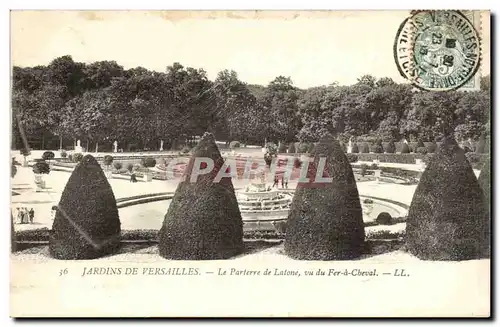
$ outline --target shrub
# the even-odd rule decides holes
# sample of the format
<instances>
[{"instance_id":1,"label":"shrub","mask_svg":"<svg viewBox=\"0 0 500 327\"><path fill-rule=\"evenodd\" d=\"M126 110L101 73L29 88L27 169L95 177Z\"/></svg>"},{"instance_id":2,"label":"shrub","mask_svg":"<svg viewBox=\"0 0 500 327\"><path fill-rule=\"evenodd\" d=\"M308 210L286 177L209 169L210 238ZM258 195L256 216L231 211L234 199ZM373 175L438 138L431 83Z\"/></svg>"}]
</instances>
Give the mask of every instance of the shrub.
<instances>
[{"instance_id":1,"label":"shrub","mask_svg":"<svg viewBox=\"0 0 500 327\"><path fill-rule=\"evenodd\" d=\"M103 161L106 166L110 166L112 163L114 159L111 155L105 155Z\"/></svg>"},{"instance_id":2,"label":"shrub","mask_svg":"<svg viewBox=\"0 0 500 327\"><path fill-rule=\"evenodd\" d=\"M436 149L437 149L437 145L435 141L431 141L433 142L428 143L426 147L427 148L427 152L430 153L435 153Z\"/></svg>"},{"instance_id":3,"label":"shrub","mask_svg":"<svg viewBox=\"0 0 500 327\"><path fill-rule=\"evenodd\" d=\"M65 150L61 150L60 154L61 156L61 158L66 158L68 154L67 153Z\"/></svg>"},{"instance_id":4,"label":"shrub","mask_svg":"<svg viewBox=\"0 0 500 327\"><path fill-rule=\"evenodd\" d=\"M420 138L414 148L416 150L413 152L417 152L418 149L424 147L425 147L425 145L421 139Z\"/></svg>"},{"instance_id":5,"label":"shrub","mask_svg":"<svg viewBox=\"0 0 500 327\"><path fill-rule=\"evenodd\" d=\"M375 221L379 224L382 225L390 225L392 222L392 217L389 213L385 212L381 212L377 217Z\"/></svg>"},{"instance_id":6,"label":"shrub","mask_svg":"<svg viewBox=\"0 0 500 327\"><path fill-rule=\"evenodd\" d=\"M416 153L423 154L423 155L427 154L427 148L425 147L420 147L416 149Z\"/></svg>"},{"instance_id":7,"label":"shrub","mask_svg":"<svg viewBox=\"0 0 500 327\"><path fill-rule=\"evenodd\" d=\"M72 156L72 161L76 163L82 162L81 161L83 158L83 154L81 153L74 153Z\"/></svg>"},{"instance_id":8,"label":"shrub","mask_svg":"<svg viewBox=\"0 0 500 327\"><path fill-rule=\"evenodd\" d=\"M50 167L46 162L42 160L35 163L33 167L33 172L36 174L49 174L50 172Z\"/></svg>"},{"instance_id":9,"label":"shrub","mask_svg":"<svg viewBox=\"0 0 500 327\"><path fill-rule=\"evenodd\" d=\"M287 255L293 258L301 260L347 260L359 257L363 251L365 235L361 206L359 196L351 166L348 161L346 156L340 147L337 140L330 136L323 136L316 147L315 162L311 162L308 177L313 179L316 174L316 168L319 158L326 157L327 159L323 176L333 178L333 183L298 183L287 221L285 244L284 248Z\"/></svg>"},{"instance_id":10,"label":"shrub","mask_svg":"<svg viewBox=\"0 0 500 327\"><path fill-rule=\"evenodd\" d=\"M481 135L481 136L476 145L476 153L484 153L485 151L486 141L484 135Z\"/></svg>"},{"instance_id":11,"label":"shrub","mask_svg":"<svg viewBox=\"0 0 500 327\"><path fill-rule=\"evenodd\" d=\"M225 259L241 253L244 247L243 242L243 224L231 177L224 177L218 182L214 182L215 174L199 175L195 183L190 181L194 162L196 157L211 157L214 161L214 171L218 171L223 165L223 159L218 149L212 134L205 133L196 147L184 173L185 180L180 182L166 214L161 228L159 232L159 251L161 256L168 259L181 260L206 260Z\"/></svg>"},{"instance_id":12,"label":"shrub","mask_svg":"<svg viewBox=\"0 0 500 327\"><path fill-rule=\"evenodd\" d=\"M285 144L282 142L281 142L278 148L278 153L286 153L287 148Z\"/></svg>"},{"instance_id":13,"label":"shrub","mask_svg":"<svg viewBox=\"0 0 500 327\"><path fill-rule=\"evenodd\" d=\"M433 154L428 154L423 157L422 160L426 165L428 165L432 158L434 154L432 153Z\"/></svg>"},{"instance_id":14,"label":"shrub","mask_svg":"<svg viewBox=\"0 0 500 327\"><path fill-rule=\"evenodd\" d=\"M188 145L186 145L182 147L181 152L182 154L186 154L190 152L191 151L191 147Z\"/></svg>"},{"instance_id":15,"label":"shrub","mask_svg":"<svg viewBox=\"0 0 500 327\"><path fill-rule=\"evenodd\" d=\"M119 171L120 170L121 170L123 166L121 162L118 161L114 163L114 168Z\"/></svg>"},{"instance_id":16,"label":"shrub","mask_svg":"<svg viewBox=\"0 0 500 327\"><path fill-rule=\"evenodd\" d=\"M14 222L13 224L14 218L13 220L12 211L11 213L11 234L10 238L11 242L11 253L13 253L17 251L16 235L14 227Z\"/></svg>"},{"instance_id":17,"label":"shrub","mask_svg":"<svg viewBox=\"0 0 500 327\"><path fill-rule=\"evenodd\" d=\"M276 156L278 153L278 149L277 145L271 142L268 142L265 146L266 150L266 154L267 153L272 156Z\"/></svg>"},{"instance_id":18,"label":"shrub","mask_svg":"<svg viewBox=\"0 0 500 327\"><path fill-rule=\"evenodd\" d=\"M370 152L368 143L365 142L364 144L363 142L360 148L360 152L363 153L368 153Z\"/></svg>"},{"instance_id":19,"label":"shrub","mask_svg":"<svg viewBox=\"0 0 500 327\"><path fill-rule=\"evenodd\" d=\"M47 160L49 161L54 159L55 157L55 156L54 152L50 151L46 151L42 154L42 158L43 160Z\"/></svg>"},{"instance_id":20,"label":"shrub","mask_svg":"<svg viewBox=\"0 0 500 327\"><path fill-rule=\"evenodd\" d=\"M20 154L26 157L27 155L28 157L31 153L31 152L29 148L21 148L20 150Z\"/></svg>"},{"instance_id":21,"label":"shrub","mask_svg":"<svg viewBox=\"0 0 500 327\"><path fill-rule=\"evenodd\" d=\"M357 143L354 143L352 146L352 153L359 153L359 149Z\"/></svg>"},{"instance_id":22,"label":"shrub","mask_svg":"<svg viewBox=\"0 0 500 327\"><path fill-rule=\"evenodd\" d=\"M403 143L401 151L402 154L406 154L410 153L410 149L407 143Z\"/></svg>"},{"instance_id":23,"label":"shrub","mask_svg":"<svg viewBox=\"0 0 500 327\"><path fill-rule=\"evenodd\" d=\"M373 163L370 165L370 169L373 170L378 170L379 168L379 166L377 164Z\"/></svg>"},{"instance_id":24,"label":"shrub","mask_svg":"<svg viewBox=\"0 0 500 327\"><path fill-rule=\"evenodd\" d=\"M363 199L363 203L366 204L372 204L375 202L371 199L367 198L364 200Z\"/></svg>"},{"instance_id":25,"label":"shrub","mask_svg":"<svg viewBox=\"0 0 500 327\"><path fill-rule=\"evenodd\" d=\"M146 168L155 167L156 165L156 160L154 158L150 157L146 157L141 159L141 165Z\"/></svg>"},{"instance_id":26,"label":"shrub","mask_svg":"<svg viewBox=\"0 0 500 327\"><path fill-rule=\"evenodd\" d=\"M128 163L126 168L131 174L134 169L134 164L132 163Z\"/></svg>"},{"instance_id":27,"label":"shrub","mask_svg":"<svg viewBox=\"0 0 500 327\"><path fill-rule=\"evenodd\" d=\"M61 196L49 239L49 252L55 259L69 260L94 259L114 252L120 247L120 221L115 197L109 183L96 159L90 155L86 155L76 167L71 175Z\"/></svg>"},{"instance_id":28,"label":"shrub","mask_svg":"<svg viewBox=\"0 0 500 327\"><path fill-rule=\"evenodd\" d=\"M360 168L360 172L361 176L365 177L363 176L365 176L367 171L369 167L367 164L361 164Z\"/></svg>"},{"instance_id":29,"label":"shrub","mask_svg":"<svg viewBox=\"0 0 500 327\"><path fill-rule=\"evenodd\" d=\"M297 148L297 153L302 153L300 154L307 153L308 148L308 144L306 143L301 143L303 142L299 143L298 147Z\"/></svg>"},{"instance_id":30,"label":"shrub","mask_svg":"<svg viewBox=\"0 0 500 327\"><path fill-rule=\"evenodd\" d=\"M230 149L240 148L241 146L240 142L238 141L231 141L229 145Z\"/></svg>"},{"instance_id":31,"label":"shrub","mask_svg":"<svg viewBox=\"0 0 500 327\"><path fill-rule=\"evenodd\" d=\"M371 152L376 153L381 153L385 152L383 150L382 142L379 140L377 140L372 147Z\"/></svg>"},{"instance_id":32,"label":"shrub","mask_svg":"<svg viewBox=\"0 0 500 327\"><path fill-rule=\"evenodd\" d=\"M355 154L351 153L347 153L346 155L349 163L353 163L358 161L358 156Z\"/></svg>"},{"instance_id":33,"label":"shrub","mask_svg":"<svg viewBox=\"0 0 500 327\"><path fill-rule=\"evenodd\" d=\"M296 152L295 145L293 142L291 144L290 142L288 149L288 153L294 153Z\"/></svg>"},{"instance_id":34,"label":"shrub","mask_svg":"<svg viewBox=\"0 0 500 327\"><path fill-rule=\"evenodd\" d=\"M394 141L392 141L392 140L388 142L385 148L385 152L391 154L396 152L396 147Z\"/></svg>"},{"instance_id":35,"label":"shrub","mask_svg":"<svg viewBox=\"0 0 500 327\"><path fill-rule=\"evenodd\" d=\"M406 243L408 251L423 260L464 260L481 258L486 254L485 250L489 245L485 235L488 224L482 191L475 175L463 152L454 139L449 137L444 139L422 176L414 195L409 211L406 230Z\"/></svg>"}]
</instances>

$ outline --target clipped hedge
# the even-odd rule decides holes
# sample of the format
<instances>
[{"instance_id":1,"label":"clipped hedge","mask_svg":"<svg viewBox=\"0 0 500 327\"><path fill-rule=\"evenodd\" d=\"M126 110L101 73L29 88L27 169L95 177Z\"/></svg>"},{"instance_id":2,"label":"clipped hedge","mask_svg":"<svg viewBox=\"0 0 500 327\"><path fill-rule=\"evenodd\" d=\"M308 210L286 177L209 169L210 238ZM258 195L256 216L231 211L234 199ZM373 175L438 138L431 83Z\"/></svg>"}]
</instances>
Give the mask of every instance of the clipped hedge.
<instances>
[{"instance_id":1,"label":"clipped hedge","mask_svg":"<svg viewBox=\"0 0 500 327\"><path fill-rule=\"evenodd\" d=\"M412 200L408 215L406 231L406 243L408 251L419 258L425 260L444 260L453 261L477 259L487 256L489 245L488 231L489 221L485 208L485 200L479 183L465 156L463 149L461 149L453 138L449 137L442 142L421 178Z\"/></svg>"},{"instance_id":2,"label":"clipped hedge","mask_svg":"<svg viewBox=\"0 0 500 327\"><path fill-rule=\"evenodd\" d=\"M230 149L240 148L241 146L240 142L238 141L231 141L229 145Z\"/></svg>"},{"instance_id":3,"label":"clipped hedge","mask_svg":"<svg viewBox=\"0 0 500 327\"><path fill-rule=\"evenodd\" d=\"M332 137L324 136L316 147L315 160L309 165L308 178L315 178L319 158L326 157L326 164L322 176L334 178L332 183L311 182L298 184L293 199L289 213L286 227L285 252L288 256L300 260L347 260L359 257L363 253L365 236L361 205L354 175L346 156L340 147L337 140Z\"/></svg>"},{"instance_id":4,"label":"clipped hedge","mask_svg":"<svg viewBox=\"0 0 500 327\"><path fill-rule=\"evenodd\" d=\"M76 167L70 177L61 196L60 200L50 235L49 252L56 259L70 260L93 259L115 252L120 247L120 221L115 197L108 181L101 167L94 157L87 154Z\"/></svg>"},{"instance_id":5,"label":"clipped hedge","mask_svg":"<svg viewBox=\"0 0 500 327\"><path fill-rule=\"evenodd\" d=\"M161 228L159 232L159 251L161 256L168 259L181 260L209 260L226 259L241 253L244 249L243 240L243 224L231 177L224 177L219 181L215 181L217 173L223 166L223 159L215 142L214 136L209 133L205 133L196 147L184 173L184 180L179 183L176 191L166 214ZM195 182L190 181L194 163L197 157L210 158L214 161L214 168L211 173L198 176Z\"/></svg>"}]
</instances>

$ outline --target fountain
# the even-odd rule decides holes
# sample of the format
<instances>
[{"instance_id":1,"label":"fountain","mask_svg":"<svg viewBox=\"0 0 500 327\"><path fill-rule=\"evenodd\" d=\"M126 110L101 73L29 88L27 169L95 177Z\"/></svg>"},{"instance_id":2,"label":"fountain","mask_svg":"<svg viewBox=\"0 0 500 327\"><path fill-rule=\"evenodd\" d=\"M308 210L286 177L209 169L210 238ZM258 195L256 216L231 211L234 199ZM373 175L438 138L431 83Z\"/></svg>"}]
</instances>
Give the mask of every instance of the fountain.
<instances>
[{"instance_id":1,"label":"fountain","mask_svg":"<svg viewBox=\"0 0 500 327\"><path fill-rule=\"evenodd\" d=\"M272 230L276 229L276 223L286 221L292 200L293 196L288 192L281 191L266 185L265 180L265 174L262 174L259 181L254 180L243 190L237 192L236 195L238 202L245 229Z\"/></svg>"}]
</instances>

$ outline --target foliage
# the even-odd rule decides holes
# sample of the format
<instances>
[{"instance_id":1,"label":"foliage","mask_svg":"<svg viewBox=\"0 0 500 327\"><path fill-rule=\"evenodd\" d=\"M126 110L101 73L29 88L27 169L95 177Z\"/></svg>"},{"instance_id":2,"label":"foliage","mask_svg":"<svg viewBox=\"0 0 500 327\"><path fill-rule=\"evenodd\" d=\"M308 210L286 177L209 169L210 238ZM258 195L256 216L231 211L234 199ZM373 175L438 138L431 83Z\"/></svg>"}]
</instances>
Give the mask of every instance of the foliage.
<instances>
[{"instance_id":1,"label":"foliage","mask_svg":"<svg viewBox=\"0 0 500 327\"><path fill-rule=\"evenodd\" d=\"M109 155L105 155L103 159L103 161L106 166L110 166L113 162L114 159L113 156Z\"/></svg>"},{"instance_id":2,"label":"foliage","mask_svg":"<svg viewBox=\"0 0 500 327\"><path fill-rule=\"evenodd\" d=\"M427 151L427 153L435 153L435 152L437 149L437 145L435 141L431 142L426 145Z\"/></svg>"},{"instance_id":3,"label":"foliage","mask_svg":"<svg viewBox=\"0 0 500 327\"><path fill-rule=\"evenodd\" d=\"M156 147L160 140L169 140L169 145L176 147L196 135L200 135L206 130L211 130L218 140L238 140L246 144L261 144L266 140L317 142L321 136L330 133L341 136L345 144L351 136L398 140L404 138L430 141L453 133L458 140L476 140L484 133L488 136L491 107L489 77L482 78L482 90L477 92L413 92L410 85L396 83L386 76L379 79L369 75L361 76L356 84L348 86L331 85L301 89L297 88L290 77L278 76L264 86L245 84L235 71L221 70L214 81L209 80L205 71L174 63L163 72L151 71L141 67L125 69L113 61L99 61L90 63L76 62L69 55L53 59L47 66L25 67L13 66L12 99L12 115L13 146L18 149L24 147L24 139L50 139L57 136L64 140L81 139L91 144L109 144L116 139L125 146L133 144L139 149Z\"/></svg>"},{"instance_id":4,"label":"foliage","mask_svg":"<svg viewBox=\"0 0 500 327\"><path fill-rule=\"evenodd\" d=\"M287 153L287 148L285 144L286 143L281 142L278 148L278 153Z\"/></svg>"},{"instance_id":5,"label":"foliage","mask_svg":"<svg viewBox=\"0 0 500 327\"><path fill-rule=\"evenodd\" d=\"M185 178L178 186L167 212L159 234L159 251L161 256L168 259L181 260L203 260L226 259L240 253L243 249L243 225L233 185L230 177L224 177L219 181L214 180L218 171L223 167L223 159L218 149L212 134L206 133L196 147L184 173ZM199 157L208 157L214 160L215 166L212 174L206 174L198 176L195 182L191 182L191 176L195 159Z\"/></svg>"},{"instance_id":6,"label":"foliage","mask_svg":"<svg viewBox=\"0 0 500 327\"><path fill-rule=\"evenodd\" d=\"M35 163L33 167L33 172L36 174L49 174L50 172L50 167L46 162L42 160Z\"/></svg>"},{"instance_id":7,"label":"foliage","mask_svg":"<svg viewBox=\"0 0 500 327\"><path fill-rule=\"evenodd\" d=\"M376 163L372 163L370 166L370 169L373 170L378 170L379 168L379 167Z\"/></svg>"},{"instance_id":8,"label":"foliage","mask_svg":"<svg viewBox=\"0 0 500 327\"><path fill-rule=\"evenodd\" d=\"M43 160L47 160L49 161L54 159L55 157L55 156L54 152L50 151L46 151L42 154L42 158Z\"/></svg>"},{"instance_id":9,"label":"foliage","mask_svg":"<svg viewBox=\"0 0 500 327\"><path fill-rule=\"evenodd\" d=\"M471 167L467 160L463 151L452 137L446 137L442 143L423 174L414 195L409 211L406 230L406 243L408 251L421 259L428 260L466 260L484 257L489 247L488 227L489 223L485 209L483 193Z\"/></svg>"},{"instance_id":10,"label":"foliage","mask_svg":"<svg viewBox=\"0 0 500 327\"><path fill-rule=\"evenodd\" d=\"M78 163L79 161L80 163L83 158L83 154L81 153L73 153L72 156L72 161Z\"/></svg>"},{"instance_id":11,"label":"foliage","mask_svg":"<svg viewBox=\"0 0 500 327\"><path fill-rule=\"evenodd\" d=\"M115 162L114 163L114 168L119 171L120 170L122 169L123 165L121 162L117 161Z\"/></svg>"},{"instance_id":12,"label":"foliage","mask_svg":"<svg viewBox=\"0 0 500 327\"><path fill-rule=\"evenodd\" d=\"M229 145L230 149L240 148L241 146L240 142L238 141L231 141Z\"/></svg>"},{"instance_id":13,"label":"foliage","mask_svg":"<svg viewBox=\"0 0 500 327\"><path fill-rule=\"evenodd\" d=\"M301 143L303 142L299 143L298 147L297 148L297 153L302 153L300 154L307 153L308 148L308 144L306 143Z\"/></svg>"},{"instance_id":14,"label":"foliage","mask_svg":"<svg viewBox=\"0 0 500 327\"><path fill-rule=\"evenodd\" d=\"M402 154L406 154L410 153L410 149L407 143L403 143L401 151Z\"/></svg>"},{"instance_id":15,"label":"foliage","mask_svg":"<svg viewBox=\"0 0 500 327\"><path fill-rule=\"evenodd\" d=\"M390 225L392 222L392 217L389 213L385 212L383 212L379 214L376 219L376 222L381 225Z\"/></svg>"},{"instance_id":16,"label":"foliage","mask_svg":"<svg viewBox=\"0 0 500 327\"><path fill-rule=\"evenodd\" d=\"M127 171L128 170L131 174L134 169L134 164L130 163L128 163L126 167Z\"/></svg>"},{"instance_id":17,"label":"foliage","mask_svg":"<svg viewBox=\"0 0 500 327\"><path fill-rule=\"evenodd\" d=\"M63 150L60 152L61 158L66 158L68 154L67 153L65 150Z\"/></svg>"},{"instance_id":18,"label":"foliage","mask_svg":"<svg viewBox=\"0 0 500 327\"><path fill-rule=\"evenodd\" d=\"M30 149L24 147L20 149L20 154L24 156L25 157L30 155L31 153Z\"/></svg>"},{"instance_id":19,"label":"foliage","mask_svg":"<svg viewBox=\"0 0 500 327\"><path fill-rule=\"evenodd\" d=\"M141 165L146 168L156 167L156 160L154 158L150 157L146 157L141 159Z\"/></svg>"},{"instance_id":20,"label":"foliage","mask_svg":"<svg viewBox=\"0 0 500 327\"><path fill-rule=\"evenodd\" d=\"M381 140L377 140L374 145L373 144L372 151L370 152L377 153L383 153L384 151L383 149Z\"/></svg>"},{"instance_id":21,"label":"foliage","mask_svg":"<svg viewBox=\"0 0 500 327\"><path fill-rule=\"evenodd\" d=\"M425 155L425 153L426 155L428 151L426 147L424 146L422 147L418 147L415 152L421 154Z\"/></svg>"},{"instance_id":22,"label":"foliage","mask_svg":"<svg viewBox=\"0 0 500 327\"><path fill-rule=\"evenodd\" d=\"M277 145L271 142L269 142L265 144L266 154L269 154L271 156L276 156L278 153L278 149Z\"/></svg>"},{"instance_id":23,"label":"foliage","mask_svg":"<svg viewBox=\"0 0 500 327\"><path fill-rule=\"evenodd\" d=\"M327 159L323 176L333 178L333 183L311 182L298 184L289 213L286 229L285 251L288 256L301 260L347 260L359 257L363 250L365 237L361 206L359 196L351 166L337 141L333 137L323 136L316 146L314 163L309 164L311 168L308 172L308 178L314 178L320 158L326 157Z\"/></svg>"},{"instance_id":24,"label":"foliage","mask_svg":"<svg viewBox=\"0 0 500 327\"><path fill-rule=\"evenodd\" d=\"M91 259L98 258L116 251L120 245L120 222L114 194L98 162L90 155L86 155L76 167L70 177L61 196L49 240L49 249L51 256L57 259L68 260Z\"/></svg>"},{"instance_id":25,"label":"foliage","mask_svg":"<svg viewBox=\"0 0 500 327\"><path fill-rule=\"evenodd\" d=\"M367 164L361 164L360 168L360 172L361 176L365 177L363 176L365 176L367 171L369 167Z\"/></svg>"},{"instance_id":26,"label":"foliage","mask_svg":"<svg viewBox=\"0 0 500 327\"><path fill-rule=\"evenodd\" d=\"M395 144L393 140L389 141L385 147L385 152L391 154L392 154L396 152L396 148Z\"/></svg>"},{"instance_id":27,"label":"foliage","mask_svg":"<svg viewBox=\"0 0 500 327\"><path fill-rule=\"evenodd\" d=\"M347 153L346 155L349 163L353 163L358 161L358 156L356 154L352 153Z\"/></svg>"},{"instance_id":28,"label":"foliage","mask_svg":"<svg viewBox=\"0 0 500 327\"><path fill-rule=\"evenodd\" d=\"M364 142L363 144L362 142L360 149L360 153L370 153L369 147L368 143Z\"/></svg>"}]
</instances>

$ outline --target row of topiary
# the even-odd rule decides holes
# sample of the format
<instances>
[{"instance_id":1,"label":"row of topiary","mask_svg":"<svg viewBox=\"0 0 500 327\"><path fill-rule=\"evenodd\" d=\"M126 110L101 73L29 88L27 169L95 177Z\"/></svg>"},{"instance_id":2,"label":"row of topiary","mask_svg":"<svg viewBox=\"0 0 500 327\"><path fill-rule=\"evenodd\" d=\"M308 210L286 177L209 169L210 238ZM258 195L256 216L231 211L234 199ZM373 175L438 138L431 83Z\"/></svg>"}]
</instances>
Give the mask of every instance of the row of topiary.
<instances>
[{"instance_id":1,"label":"row of topiary","mask_svg":"<svg viewBox=\"0 0 500 327\"><path fill-rule=\"evenodd\" d=\"M422 259L439 260L461 260L489 257L489 187L489 164L484 168L478 181L465 157L464 152L453 139L445 139L429 164L414 195L407 220L406 241L408 251ZM243 225L231 178L226 177L217 182L213 182L217 172L223 165L223 159L211 134L206 133L196 148L185 171L185 180L179 184L159 232L159 252L162 257L180 260L208 260L229 258L243 251ZM307 173L309 178L315 177L320 157L326 157L323 176L332 178L332 183L311 182L298 184L288 217L285 240L285 251L288 256L302 260L342 260L358 258L365 250L365 233L360 200L352 169L345 154L336 140L328 136L322 138L315 148L315 157ZM51 233L49 249L52 256L59 259L92 259L114 252L120 246L120 222L113 192L98 163L92 156L87 155L74 170L62 195ZM211 157L215 164L214 173L198 176L195 182L190 182L195 157Z\"/></svg>"}]
</instances>

